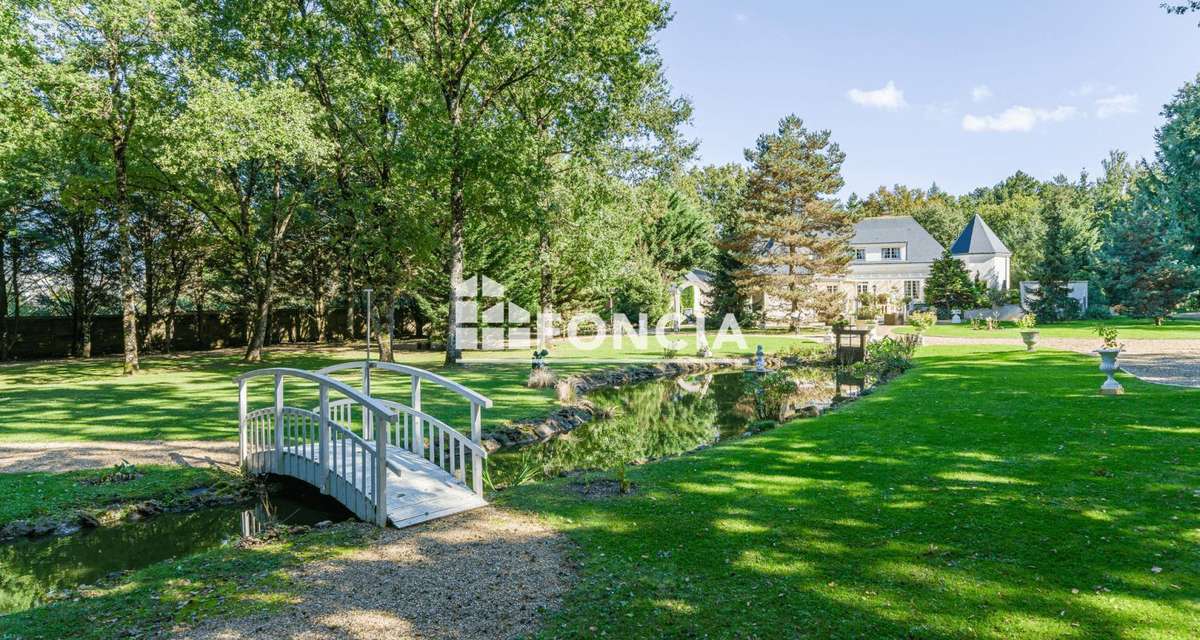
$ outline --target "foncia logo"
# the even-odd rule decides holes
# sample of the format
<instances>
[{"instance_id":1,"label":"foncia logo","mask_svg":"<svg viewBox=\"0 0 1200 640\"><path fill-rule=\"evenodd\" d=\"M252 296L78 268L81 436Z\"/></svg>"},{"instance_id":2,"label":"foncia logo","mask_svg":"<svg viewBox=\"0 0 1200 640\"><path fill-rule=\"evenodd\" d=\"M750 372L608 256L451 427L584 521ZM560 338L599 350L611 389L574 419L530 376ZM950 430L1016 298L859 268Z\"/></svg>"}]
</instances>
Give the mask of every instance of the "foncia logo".
<instances>
[{"instance_id":1,"label":"foncia logo","mask_svg":"<svg viewBox=\"0 0 1200 640\"><path fill-rule=\"evenodd\" d=\"M490 278L481 275L467 278L455 288L456 323L455 332L458 349L466 350L500 350L512 348L526 348L531 344L533 336L530 325L531 314L528 310L505 300L505 287ZM481 305L484 309L480 315Z\"/></svg>"},{"instance_id":2,"label":"foncia logo","mask_svg":"<svg viewBox=\"0 0 1200 640\"><path fill-rule=\"evenodd\" d=\"M480 350L493 351L547 346L556 335L557 314L550 308L537 315L535 325L533 316L528 310L505 299L505 287L487 276L480 275L467 278L455 287L454 303L456 312L455 335L458 349L465 351ZM594 313L574 314L566 324L567 341L575 350L586 351L597 349L611 341L613 348L635 354L652 348L649 338L652 326L655 340L660 348L677 350L694 349L699 353L708 354L710 346L706 333L704 316L686 320L676 309L651 324L645 312L638 314L636 326L622 313L613 314L609 321ZM746 349L746 342L733 315L725 314L711 349L718 349L726 342L736 343L739 349ZM690 320L694 321L684 334L680 332L680 325Z\"/></svg>"}]
</instances>

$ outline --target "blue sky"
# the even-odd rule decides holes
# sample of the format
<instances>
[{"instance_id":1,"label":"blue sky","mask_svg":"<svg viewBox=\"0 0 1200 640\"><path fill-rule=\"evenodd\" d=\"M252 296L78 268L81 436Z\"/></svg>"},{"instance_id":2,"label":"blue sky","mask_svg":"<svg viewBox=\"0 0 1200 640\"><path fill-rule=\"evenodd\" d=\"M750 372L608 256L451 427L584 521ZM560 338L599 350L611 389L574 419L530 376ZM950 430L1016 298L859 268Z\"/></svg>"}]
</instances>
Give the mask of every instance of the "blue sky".
<instances>
[{"instance_id":1,"label":"blue sky","mask_svg":"<svg viewBox=\"0 0 1200 640\"><path fill-rule=\"evenodd\" d=\"M898 183L924 187L934 182L953 194L996 183L1020 168L1043 180L1062 172L1074 178L1084 167L1094 174L1110 148L1123 149L1136 158L1153 154L1153 131L1161 123L1160 108L1182 84L1200 74L1200 15L1168 16L1156 0L864 2L674 0L675 18L658 40L674 90L691 98L696 112L687 134L700 140L701 163L739 162L758 134L774 129L782 116L796 112L810 128L829 129L846 154L844 196Z\"/></svg>"}]
</instances>

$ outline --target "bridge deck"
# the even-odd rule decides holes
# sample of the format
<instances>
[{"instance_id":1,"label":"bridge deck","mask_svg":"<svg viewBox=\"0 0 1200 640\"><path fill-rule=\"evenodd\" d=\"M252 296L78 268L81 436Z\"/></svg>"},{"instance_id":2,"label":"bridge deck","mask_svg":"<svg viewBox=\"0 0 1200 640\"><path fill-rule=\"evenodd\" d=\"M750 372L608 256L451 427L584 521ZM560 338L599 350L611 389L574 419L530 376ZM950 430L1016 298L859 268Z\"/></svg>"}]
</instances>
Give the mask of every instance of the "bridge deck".
<instances>
[{"instance_id":1,"label":"bridge deck","mask_svg":"<svg viewBox=\"0 0 1200 640\"><path fill-rule=\"evenodd\" d=\"M487 505L486 501L441 467L404 449L392 446L387 453L391 464L387 474L387 492L388 520L398 529ZM304 461L309 469L314 470L319 467L319 454L315 447L286 447L285 452ZM344 440L333 439L331 443L331 457L335 458L341 455L341 444ZM359 491L366 495L370 491ZM394 469L400 469L399 476ZM285 470L290 467L285 462Z\"/></svg>"}]
</instances>

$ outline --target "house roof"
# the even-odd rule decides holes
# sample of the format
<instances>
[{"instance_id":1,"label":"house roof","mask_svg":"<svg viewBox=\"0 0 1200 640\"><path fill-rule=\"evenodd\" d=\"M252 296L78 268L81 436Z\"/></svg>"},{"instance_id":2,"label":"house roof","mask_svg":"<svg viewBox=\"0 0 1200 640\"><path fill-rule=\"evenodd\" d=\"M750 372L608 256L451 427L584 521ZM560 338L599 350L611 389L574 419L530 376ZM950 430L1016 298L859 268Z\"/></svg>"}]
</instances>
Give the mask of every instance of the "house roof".
<instances>
[{"instance_id":1,"label":"house roof","mask_svg":"<svg viewBox=\"0 0 1200 640\"><path fill-rule=\"evenodd\" d=\"M1010 251L993 231L979 215L975 214L972 220L963 230L951 247L951 253L956 255L969 254L990 254L1011 255Z\"/></svg>"},{"instance_id":2,"label":"house roof","mask_svg":"<svg viewBox=\"0 0 1200 640\"><path fill-rule=\"evenodd\" d=\"M884 216L863 219L855 224L855 232L849 243L853 245L905 243L907 247L906 262L932 262L940 257L944 249L912 216Z\"/></svg>"}]
</instances>

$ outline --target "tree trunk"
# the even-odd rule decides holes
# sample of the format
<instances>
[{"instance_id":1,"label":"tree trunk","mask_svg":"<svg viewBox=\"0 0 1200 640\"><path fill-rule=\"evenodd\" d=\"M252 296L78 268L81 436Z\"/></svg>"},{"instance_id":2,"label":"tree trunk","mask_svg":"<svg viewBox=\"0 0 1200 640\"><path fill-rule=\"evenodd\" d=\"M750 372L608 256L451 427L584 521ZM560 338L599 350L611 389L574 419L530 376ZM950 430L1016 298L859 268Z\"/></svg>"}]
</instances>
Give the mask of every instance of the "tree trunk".
<instances>
[{"instance_id":1,"label":"tree trunk","mask_svg":"<svg viewBox=\"0 0 1200 640\"><path fill-rule=\"evenodd\" d=\"M167 353L171 353L173 349L173 342L175 337L176 321L176 315L178 312L178 300L180 296L185 276L177 273L172 288L169 300L168 313L165 326L165 341L164 348Z\"/></svg>"},{"instance_id":2,"label":"tree trunk","mask_svg":"<svg viewBox=\"0 0 1200 640\"><path fill-rule=\"evenodd\" d=\"M445 357L445 364L456 364L460 356L456 338L456 326L458 321L455 302L457 288L463 277L465 209L464 178L462 168L455 167L451 172L450 181L450 209L451 219L447 273L449 277L449 293L448 297Z\"/></svg>"},{"instance_id":3,"label":"tree trunk","mask_svg":"<svg viewBox=\"0 0 1200 640\"><path fill-rule=\"evenodd\" d=\"M93 323L91 313L85 312L80 321L80 332L81 340L78 355L83 358L90 358L92 355L92 327Z\"/></svg>"},{"instance_id":4,"label":"tree trunk","mask_svg":"<svg viewBox=\"0 0 1200 640\"><path fill-rule=\"evenodd\" d=\"M6 247L8 236L8 227L0 228L0 361L8 360L9 342L8 338L9 332L8 303L8 282L6 276Z\"/></svg>"},{"instance_id":5,"label":"tree trunk","mask_svg":"<svg viewBox=\"0 0 1200 640\"><path fill-rule=\"evenodd\" d=\"M326 302L323 294L319 294L314 297L314 341L318 343L322 343L326 341Z\"/></svg>"},{"instance_id":6,"label":"tree trunk","mask_svg":"<svg viewBox=\"0 0 1200 640\"><path fill-rule=\"evenodd\" d=\"M393 338L395 334L395 301L396 297L394 293L389 292L382 295L383 310L378 312L382 321L378 330L379 357L382 362L395 362Z\"/></svg>"},{"instance_id":7,"label":"tree trunk","mask_svg":"<svg viewBox=\"0 0 1200 640\"><path fill-rule=\"evenodd\" d=\"M133 278L133 263L129 214L127 166L126 150L132 125L132 119L117 117L115 122L109 123L113 130L111 141L115 173L115 201L117 216L117 235L122 305L122 325L124 344L124 356L123 375L132 375L139 370L136 305ZM121 83L118 72L119 60L112 58L108 64L108 75L112 107L116 112L121 96ZM134 117L131 113L128 118Z\"/></svg>"},{"instance_id":8,"label":"tree trunk","mask_svg":"<svg viewBox=\"0 0 1200 640\"><path fill-rule=\"evenodd\" d=\"M553 272L551 262L551 239L548 224L543 223L539 231L538 258L540 266L539 307L540 312L548 318L554 301L553 289L554 285Z\"/></svg>"},{"instance_id":9,"label":"tree trunk","mask_svg":"<svg viewBox=\"0 0 1200 640\"><path fill-rule=\"evenodd\" d=\"M256 295L256 301L252 323L252 331L244 358L246 362L260 362L268 324L270 301L271 278L269 274L265 278L266 285Z\"/></svg>"}]
</instances>

